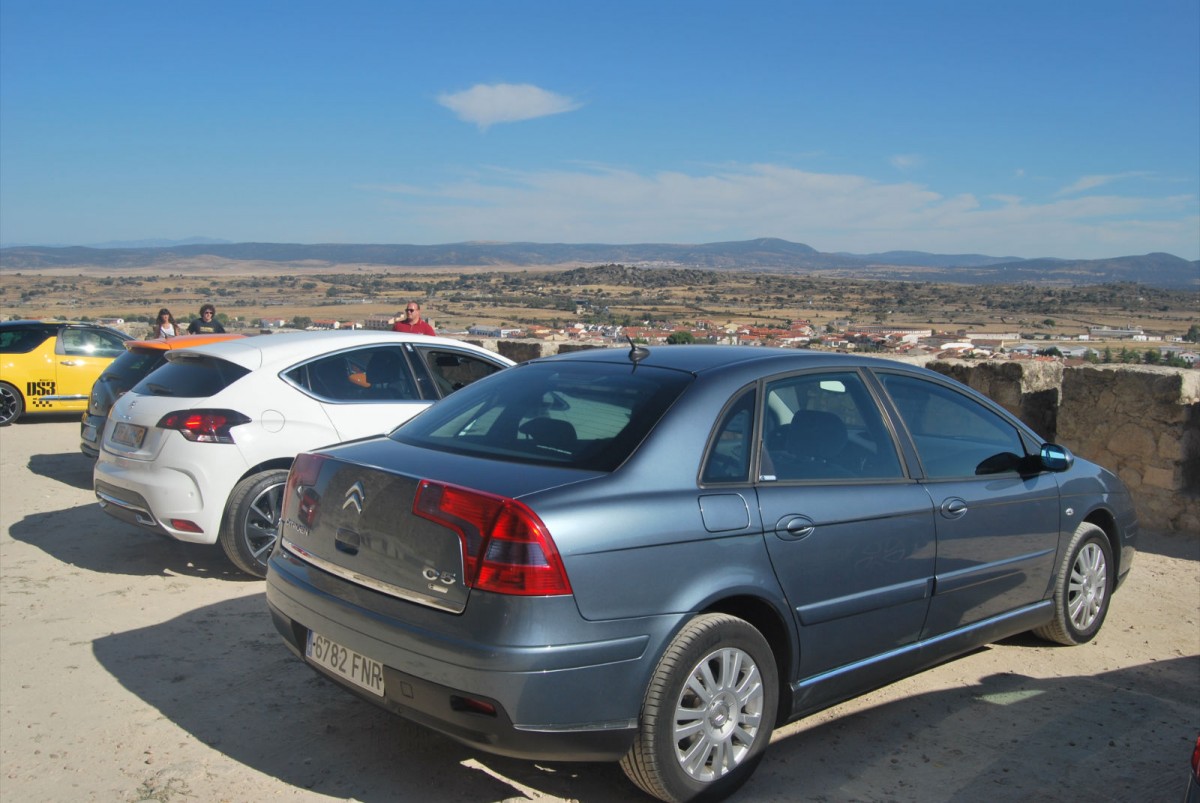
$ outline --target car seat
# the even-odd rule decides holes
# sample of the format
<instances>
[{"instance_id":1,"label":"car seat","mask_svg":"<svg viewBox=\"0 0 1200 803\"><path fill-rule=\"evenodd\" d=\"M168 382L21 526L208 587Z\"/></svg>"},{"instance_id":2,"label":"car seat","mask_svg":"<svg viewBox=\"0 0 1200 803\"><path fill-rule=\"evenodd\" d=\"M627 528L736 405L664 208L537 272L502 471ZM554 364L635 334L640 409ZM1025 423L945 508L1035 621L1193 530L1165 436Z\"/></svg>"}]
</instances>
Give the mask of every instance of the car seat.
<instances>
[{"instance_id":1,"label":"car seat","mask_svg":"<svg viewBox=\"0 0 1200 803\"><path fill-rule=\"evenodd\" d=\"M577 433L573 425L566 421L545 417L530 419L520 426L519 431L526 435L532 440L536 447L562 453L568 455L572 455L578 443Z\"/></svg>"},{"instance_id":2,"label":"car seat","mask_svg":"<svg viewBox=\"0 0 1200 803\"><path fill-rule=\"evenodd\" d=\"M786 459L776 456L776 468L779 479L815 479L850 476L850 471L834 462L848 443L847 429L841 418L832 413L821 411L800 410L795 413L786 431Z\"/></svg>"}]
</instances>

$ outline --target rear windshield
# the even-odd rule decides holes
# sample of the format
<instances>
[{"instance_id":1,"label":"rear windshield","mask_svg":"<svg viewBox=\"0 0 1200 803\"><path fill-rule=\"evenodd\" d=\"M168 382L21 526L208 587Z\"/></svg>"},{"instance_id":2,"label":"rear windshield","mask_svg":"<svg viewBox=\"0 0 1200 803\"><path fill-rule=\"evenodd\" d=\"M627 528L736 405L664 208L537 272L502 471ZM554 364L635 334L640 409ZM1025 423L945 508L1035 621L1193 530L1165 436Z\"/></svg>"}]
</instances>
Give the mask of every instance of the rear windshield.
<instances>
[{"instance_id":1,"label":"rear windshield","mask_svg":"<svg viewBox=\"0 0 1200 803\"><path fill-rule=\"evenodd\" d=\"M165 351L156 349L154 350L128 350L115 360L105 370L101 378L105 381L114 382L129 387L147 375L153 370L165 362Z\"/></svg>"},{"instance_id":2,"label":"rear windshield","mask_svg":"<svg viewBox=\"0 0 1200 803\"><path fill-rule=\"evenodd\" d=\"M609 472L623 463L693 379L689 373L652 367L586 362L546 362L507 369L456 392L390 434L394 440L426 448L500 460Z\"/></svg>"},{"instance_id":3,"label":"rear windshield","mask_svg":"<svg viewBox=\"0 0 1200 803\"><path fill-rule=\"evenodd\" d=\"M181 355L173 361L167 362L151 373L133 388L133 392L144 395L190 398L205 398L216 394L250 372L246 368L220 359L196 355Z\"/></svg>"}]
</instances>

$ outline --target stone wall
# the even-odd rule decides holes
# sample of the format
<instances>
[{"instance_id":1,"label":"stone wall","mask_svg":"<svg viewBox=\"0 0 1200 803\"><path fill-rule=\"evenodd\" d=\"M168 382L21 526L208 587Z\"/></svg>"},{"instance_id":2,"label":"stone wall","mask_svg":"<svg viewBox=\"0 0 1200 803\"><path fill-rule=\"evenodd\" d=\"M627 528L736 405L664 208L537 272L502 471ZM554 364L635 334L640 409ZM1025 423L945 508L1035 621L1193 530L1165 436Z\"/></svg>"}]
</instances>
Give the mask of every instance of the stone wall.
<instances>
[{"instance_id":1,"label":"stone wall","mask_svg":"<svg viewBox=\"0 0 1200 803\"><path fill-rule=\"evenodd\" d=\"M1060 361L929 361L927 367L954 378L994 399L1048 440L1059 442L1078 455L1116 472L1133 493L1141 524L1146 529L1184 533L1200 537L1200 371L1156 366L1103 365L1064 366Z\"/></svg>"},{"instance_id":2,"label":"stone wall","mask_svg":"<svg viewBox=\"0 0 1200 803\"><path fill-rule=\"evenodd\" d=\"M1117 472L1133 494L1142 527L1150 530L1179 532L1200 538L1200 370L1147 366L1107 365L1066 366L1060 361L988 361L903 359L923 364L986 394L1022 420L1046 440L1060 443L1079 455ZM592 347L521 340L472 340L519 362L556 353Z\"/></svg>"}]
</instances>

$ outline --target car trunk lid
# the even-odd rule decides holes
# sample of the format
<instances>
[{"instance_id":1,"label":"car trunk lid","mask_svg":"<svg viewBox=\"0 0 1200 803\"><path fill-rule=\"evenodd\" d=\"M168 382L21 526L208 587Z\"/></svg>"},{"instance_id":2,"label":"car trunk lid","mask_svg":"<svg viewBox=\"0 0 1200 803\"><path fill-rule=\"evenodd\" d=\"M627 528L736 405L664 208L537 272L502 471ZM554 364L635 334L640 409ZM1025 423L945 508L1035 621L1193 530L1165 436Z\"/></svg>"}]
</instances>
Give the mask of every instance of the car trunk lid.
<instances>
[{"instance_id":1,"label":"car trunk lid","mask_svg":"<svg viewBox=\"0 0 1200 803\"><path fill-rule=\"evenodd\" d=\"M480 578L481 540L494 534L477 525L480 520L497 521L502 515L535 528L541 522L515 497L593 475L584 472L529 466L527 471L513 473L511 465L497 463L495 474L481 476L479 461L400 444L387 438L376 438L300 456L292 468L280 523L281 548L312 565L361 586L405 600L454 613L465 610L474 582ZM552 582L562 563L549 538L491 544L507 555L528 556ZM533 585L509 593L569 593L569 586L551 585L545 589ZM465 500L489 508L482 512L455 507ZM439 493L455 499L439 508ZM462 476L469 464L475 474Z\"/></svg>"}]
</instances>

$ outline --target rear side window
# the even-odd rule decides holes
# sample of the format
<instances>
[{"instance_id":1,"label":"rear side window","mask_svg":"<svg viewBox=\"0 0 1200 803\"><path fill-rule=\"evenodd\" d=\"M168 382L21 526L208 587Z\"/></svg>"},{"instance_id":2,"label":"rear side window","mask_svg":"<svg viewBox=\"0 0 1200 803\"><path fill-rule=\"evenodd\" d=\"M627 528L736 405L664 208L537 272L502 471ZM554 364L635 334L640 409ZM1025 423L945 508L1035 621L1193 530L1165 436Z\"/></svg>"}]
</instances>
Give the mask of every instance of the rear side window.
<instances>
[{"instance_id":1,"label":"rear side window","mask_svg":"<svg viewBox=\"0 0 1200 803\"><path fill-rule=\"evenodd\" d=\"M754 422L755 392L747 391L741 395L735 403L730 406L722 418L709 452L701 478L703 483L728 482L743 482L748 479Z\"/></svg>"},{"instance_id":2,"label":"rear side window","mask_svg":"<svg viewBox=\"0 0 1200 803\"><path fill-rule=\"evenodd\" d=\"M690 383L690 373L643 366L631 371L631 366L581 362L548 362L510 368L464 388L395 430L390 436L399 441L433 449L508 461L610 472L623 463Z\"/></svg>"},{"instance_id":3,"label":"rear side window","mask_svg":"<svg viewBox=\"0 0 1200 803\"><path fill-rule=\"evenodd\" d=\"M761 475L781 480L900 479L903 475L894 440L886 426L876 400L856 371L803 373L771 382L766 387L764 425L764 447Z\"/></svg>"},{"instance_id":4,"label":"rear side window","mask_svg":"<svg viewBox=\"0 0 1200 803\"><path fill-rule=\"evenodd\" d=\"M246 368L226 361L206 356L194 355L180 355L152 372L133 388L133 392L143 395L163 396L185 398L205 398L214 395L250 372Z\"/></svg>"},{"instance_id":5,"label":"rear side window","mask_svg":"<svg viewBox=\"0 0 1200 803\"><path fill-rule=\"evenodd\" d=\"M11 354L29 353L55 334L55 330L42 328L31 329L27 328L0 330L0 353Z\"/></svg>"}]
</instances>

